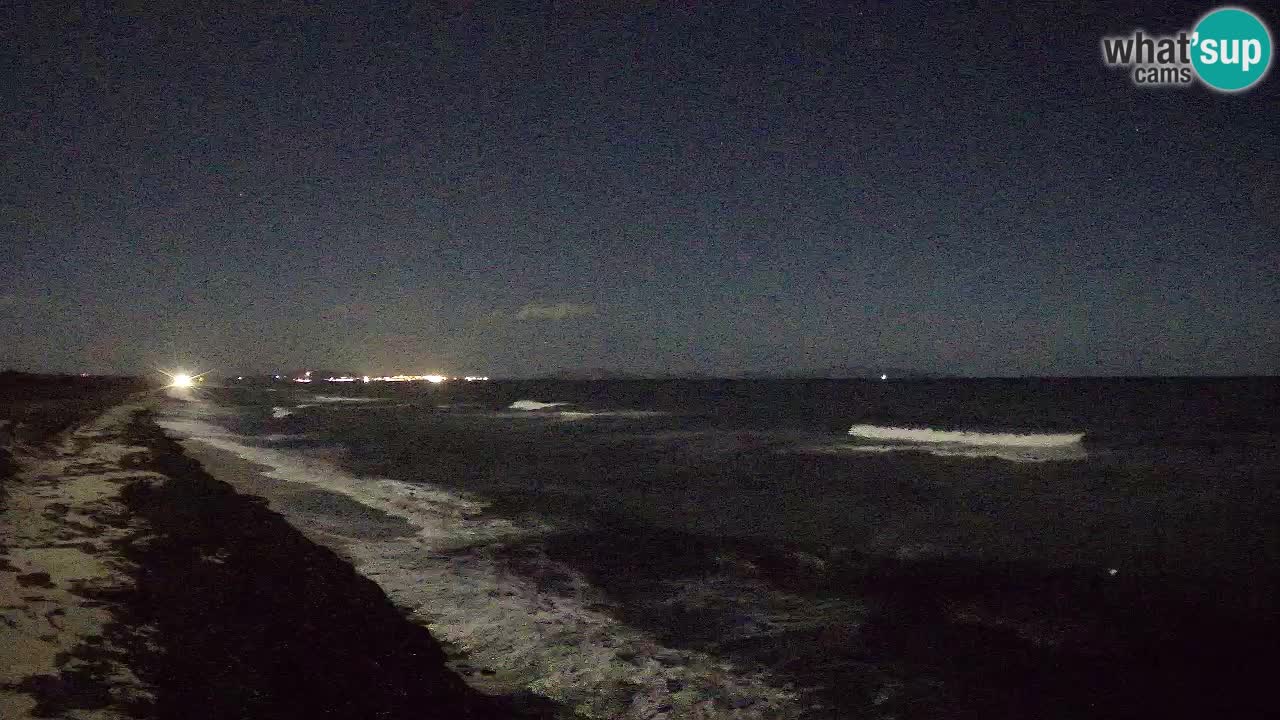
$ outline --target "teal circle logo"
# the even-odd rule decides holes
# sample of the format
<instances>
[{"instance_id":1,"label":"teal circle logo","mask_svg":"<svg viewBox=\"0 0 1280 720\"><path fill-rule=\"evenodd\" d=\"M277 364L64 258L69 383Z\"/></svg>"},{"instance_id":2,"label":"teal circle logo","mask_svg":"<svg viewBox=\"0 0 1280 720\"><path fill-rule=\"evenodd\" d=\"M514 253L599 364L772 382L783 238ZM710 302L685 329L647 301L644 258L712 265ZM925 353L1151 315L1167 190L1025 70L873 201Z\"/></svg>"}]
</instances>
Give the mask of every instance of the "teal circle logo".
<instances>
[{"instance_id":1,"label":"teal circle logo","mask_svg":"<svg viewBox=\"0 0 1280 720\"><path fill-rule=\"evenodd\" d=\"M1201 80L1212 88L1226 92L1235 92L1247 89L1261 80L1268 70L1272 55L1271 35L1265 24L1254 13L1238 8L1220 8L1205 15L1194 28L1192 42L1192 63Z\"/></svg>"}]
</instances>

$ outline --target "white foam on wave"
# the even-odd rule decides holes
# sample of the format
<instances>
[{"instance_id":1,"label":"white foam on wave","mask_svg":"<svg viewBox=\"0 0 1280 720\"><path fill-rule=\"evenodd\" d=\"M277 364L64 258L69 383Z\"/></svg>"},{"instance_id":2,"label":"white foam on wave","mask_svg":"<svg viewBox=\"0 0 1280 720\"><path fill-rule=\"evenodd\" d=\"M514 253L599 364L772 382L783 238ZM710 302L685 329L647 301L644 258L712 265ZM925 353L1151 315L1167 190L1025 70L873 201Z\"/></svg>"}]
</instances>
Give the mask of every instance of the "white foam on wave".
<instances>
[{"instance_id":1,"label":"white foam on wave","mask_svg":"<svg viewBox=\"0 0 1280 720\"><path fill-rule=\"evenodd\" d=\"M849 435L873 440L936 444L940 443L960 445L1037 448L1059 447L1079 444L1085 433L997 433L939 430L928 428L893 427L859 424L851 427Z\"/></svg>"},{"instance_id":2,"label":"white foam on wave","mask_svg":"<svg viewBox=\"0 0 1280 720\"><path fill-rule=\"evenodd\" d=\"M657 411L620 409L616 410L552 410L555 408L573 404L565 401L551 402L544 402L526 399L522 399L512 403L506 408L510 410L523 411L510 416L524 416L526 412L537 411L551 411L549 412L538 412L536 416L569 420L579 420L597 418L641 418L668 415L668 413ZM508 416L501 412L498 416Z\"/></svg>"},{"instance_id":3,"label":"white foam on wave","mask_svg":"<svg viewBox=\"0 0 1280 720\"><path fill-rule=\"evenodd\" d=\"M535 411L570 404L566 402L543 402L526 399L514 401L507 409L518 410Z\"/></svg>"},{"instance_id":4,"label":"white foam on wave","mask_svg":"<svg viewBox=\"0 0 1280 720\"><path fill-rule=\"evenodd\" d=\"M292 410L284 407L273 407L272 412L272 417L276 419L281 419L292 416L293 414Z\"/></svg>"},{"instance_id":5,"label":"white foam on wave","mask_svg":"<svg viewBox=\"0 0 1280 720\"><path fill-rule=\"evenodd\" d=\"M311 398L316 402L321 403L371 403L382 402L383 398L339 396L315 395Z\"/></svg>"},{"instance_id":6,"label":"white foam on wave","mask_svg":"<svg viewBox=\"0 0 1280 720\"><path fill-rule=\"evenodd\" d=\"M1040 447L1018 447L991 445L969 445L938 443L932 444L919 443L883 444L844 444L804 447L799 452L813 454L877 454L910 452L950 458L996 459L1020 463L1035 463L1084 460L1088 458L1087 452L1079 445Z\"/></svg>"},{"instance_id":7,"label":"white foam on wave","mask_svg":"<svg viewBox=\"0 0 1280 720\"><path fill-rule=\"evenodd\" d=\"M1089 456L1081 442L1085 433L997 433L859 424L852 427L847 433L855 439L851 442L807 441L794 446L788 451L806 454L865 454L916 453L949 458L996 459L1019 463L1035 463L1086 460Z\"/></svg>"},{"instance_id":8,"label":"white foam on wave","mask_svg":"<svg viewBox=\"0 0 1280 720\"><path fill-rule=\"evenodd\" d=\"M671 717L732 718L801 717L798 695L765 670L738 668L712 655L664 647L653 636L619 622L614 615L595 608L608 604L577 571L544 558L541 562L555 565L556 575L565 579L558 594L547 593L534 578L512 572L494 550L495 544L533 542L551 529L487 515L484 500L429 485L351 475L316 455L246 445L245 439L199 418L200 407L185 405L183 414L160 419L166 429L270 468L268 476L337 493L410 522L417 529L414 536L391 539L356 539L342 546L361 573L378 583L395 603L415 609L435 635L463 649L471 663L496 669L496 684L513 690L525 687L567 705L582 717L633 720L662 716L664 705ZM303 528L315 519L277 507L294 524Z\"/></svg>"},{"instance_id":9,"label":"white foam on wave","mask_svg":"<svg viewBox=\"0 0 1280 720\"><path fill-rule=\"evenodd\" d=\"M669 413L658 411L632 410L600 410L598 411L561 411L554 413L557 417L567 420L576 420L598 418L613 418L634 419L665 416Z\"/></svg>"},{"instance_id":10,"label":"white foam on wave","mask_svg":"<svg viewBox=\"0 0 1280 720\"><path fill-rule=\"evenodd\" d=\"M299 433L273 433L256 437L255 439L264 442L272 443L293 442L306 439L307 435Z\"/></svg>"}]
</instances>

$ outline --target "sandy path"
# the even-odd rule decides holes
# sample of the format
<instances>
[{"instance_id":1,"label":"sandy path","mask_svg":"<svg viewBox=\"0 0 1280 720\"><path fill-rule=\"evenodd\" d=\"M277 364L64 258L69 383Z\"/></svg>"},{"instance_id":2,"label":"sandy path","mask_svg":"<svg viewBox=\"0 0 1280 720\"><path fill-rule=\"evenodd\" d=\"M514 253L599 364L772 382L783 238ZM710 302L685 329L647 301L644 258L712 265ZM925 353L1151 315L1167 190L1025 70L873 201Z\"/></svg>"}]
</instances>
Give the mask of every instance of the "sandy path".
<instances>
[{"instance_id":1,"label":"sandy path","mask_svg":"<svg viewBox=\"0 0 1280 720\"><path fill-rule=\"evenodd\" d=\"M21 470L7 485L8 503L0 518L0 594L0 716L6 720L32 717L103 718L127 717L149 704L150 694L126 664L124 650L116 643L120 632L147 633L145 628L124 629L117 621L122 614L121 592L130 589L133 564L123 555L128 539L145 530L137 519L127 517L119 496L128 482L164 477L135 468L146 449L128 445L122 438L135 406L122 405L64 435L49 447L15 454Z\"/></svg>"}]
</instances>

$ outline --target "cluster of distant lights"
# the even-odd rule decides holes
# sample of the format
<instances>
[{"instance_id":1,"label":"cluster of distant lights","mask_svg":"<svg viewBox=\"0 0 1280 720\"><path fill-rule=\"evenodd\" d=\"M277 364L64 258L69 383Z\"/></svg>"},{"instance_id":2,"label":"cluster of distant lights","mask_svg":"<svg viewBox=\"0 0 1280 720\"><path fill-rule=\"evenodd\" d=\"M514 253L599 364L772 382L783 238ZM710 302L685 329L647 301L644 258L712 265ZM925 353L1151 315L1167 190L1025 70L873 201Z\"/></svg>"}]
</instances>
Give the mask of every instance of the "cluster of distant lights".
<instances>
[{"instance_id":1,"label":"cluster of distant lights","mask_svg":"<svg viewBox=\"0 0 1280 720\"><path fill-rule=\"evenodd\" d=\"M452 377L438 374L416 375L406 375L402 374L383 376L333 376L321 379L312 378L312 371L307 371L301 376L291 379L296 383L311 383L315 381L320 381L332 383L343 383L400 382L426 382L434 384L461 380L466 382L483 381L489 380L489 376L472 376ZM274 375L275 379L281 379L281 375Z\"/></svg>"}]
</instances>

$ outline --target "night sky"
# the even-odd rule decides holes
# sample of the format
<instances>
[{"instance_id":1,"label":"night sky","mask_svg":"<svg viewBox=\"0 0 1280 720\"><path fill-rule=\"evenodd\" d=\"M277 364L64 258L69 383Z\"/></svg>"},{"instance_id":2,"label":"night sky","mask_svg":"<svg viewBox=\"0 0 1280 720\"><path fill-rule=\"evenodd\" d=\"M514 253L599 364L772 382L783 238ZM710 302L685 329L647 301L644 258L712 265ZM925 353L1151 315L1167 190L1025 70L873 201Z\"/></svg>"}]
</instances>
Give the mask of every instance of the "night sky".
<instances>
[{"instance_id":1,"label":"night sky","mask_svg":"<svg viewBox=\"0 0 1280 720\"><path fill-rule=\"evenodd\" d=\"M960 3L614 2L384 4L370 14L355 3L267 2L162 9L147 1L89 8L38 1L5 11L0 132L0 367L81 372L133 372L180 365L242 373L316 366L364 372L431 371L519 375L593 366L633 372L712 373L880 364L957 374L1280 374L1280 75L1239 96L1203 88L1143 90L1101 62L1099 38L1141 28L1161 34L1189 28L1212 4L1018 3L998 13L961 9ZM1254 3L1276 36L1280 17Z\"/></svg>"}]
</instances>

